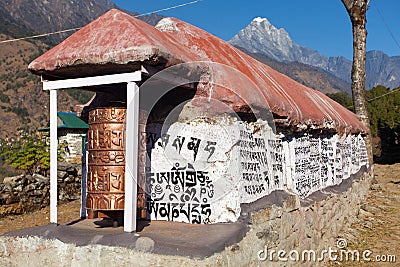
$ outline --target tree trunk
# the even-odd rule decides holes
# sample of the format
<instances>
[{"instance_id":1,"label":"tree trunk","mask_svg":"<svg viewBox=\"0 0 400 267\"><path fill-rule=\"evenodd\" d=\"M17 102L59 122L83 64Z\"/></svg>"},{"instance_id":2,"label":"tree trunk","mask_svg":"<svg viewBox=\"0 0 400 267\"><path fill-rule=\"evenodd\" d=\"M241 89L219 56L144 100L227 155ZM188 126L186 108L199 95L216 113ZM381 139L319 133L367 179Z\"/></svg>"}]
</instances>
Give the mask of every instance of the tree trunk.
<instances>
[{"instance_id":1,"label":"tree trunk","mask_svg":"<svg viewBox=\"0 0 400 267\"><path fill-rule=\"evenodd\" d=\"M352 79L352 93L355 112L359 117L361 121L366 127L370 128L370 124L365 95L365 80L366 72L365 74L366 54L366 39L367 35L366 24L366 14L368 7L369 0L341 0L345 7L349 15L352 24L353 40L353 61L351 77ZM373 159L371 135L367 135L365 139L369 160L372 165Z\"/></svg>"}]
</instances>

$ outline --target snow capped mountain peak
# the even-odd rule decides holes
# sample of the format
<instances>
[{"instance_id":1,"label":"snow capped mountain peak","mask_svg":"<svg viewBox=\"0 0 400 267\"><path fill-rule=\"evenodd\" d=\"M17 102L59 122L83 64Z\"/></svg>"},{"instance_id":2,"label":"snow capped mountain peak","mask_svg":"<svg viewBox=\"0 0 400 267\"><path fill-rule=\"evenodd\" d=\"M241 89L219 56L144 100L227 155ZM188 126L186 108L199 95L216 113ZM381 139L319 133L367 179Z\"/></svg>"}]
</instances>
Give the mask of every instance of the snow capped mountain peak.
<instances>
[{"instance_id":1,"label":"snow capped mountain peak","mask_svg":"<svg viewBox=\"0 0 400 267\"><path fill-rule=\"evenodd\" d=\"M282 62L298 62L320 68L327 71L346 82L351 83L351 61L343 57L328 57L320 54L316 51L300 45L293 41L287 31L283 28L278 29L265 18L260 17L256 17L244 28L237 33L229 42L231 44L235 46L240 47L251 53L261 54L277 61ZM387 87L394 88L399 86L400 76L400 62L399 57L390 57L381 51L369 51L366 56L367 60L366 65L367 77L366 84L367 88L371 88L377 84L381 84Z\"/></svg>"},{"instance_id":2,"label":"snow capped mountain peak","mask_svg":"<svg viewBox=\"0 0 400 267\"><path fill-rule=\"evenodd\" d=\"M253 22L260 23L264 21L270 22L265 18L257 17L253 19Z\"/></svg>"},{"instance_id":3,"label":"snow capped mountain peak","mask_svg":"<svg viewBox=\"0 0 400 267\"><path fill-rule=\"evenodd\" d=\"M296 54L301 54L301 48L296 44L292 40L286 31L282 28L278 29L265 18L257 17L246 27L240 31L229 42L234 45L245 48L250 52L257 53L261 53L270 56L270 57L279 61L292 61L298 59L290 52L296 49Z\"/></svg>"}]
</instances>

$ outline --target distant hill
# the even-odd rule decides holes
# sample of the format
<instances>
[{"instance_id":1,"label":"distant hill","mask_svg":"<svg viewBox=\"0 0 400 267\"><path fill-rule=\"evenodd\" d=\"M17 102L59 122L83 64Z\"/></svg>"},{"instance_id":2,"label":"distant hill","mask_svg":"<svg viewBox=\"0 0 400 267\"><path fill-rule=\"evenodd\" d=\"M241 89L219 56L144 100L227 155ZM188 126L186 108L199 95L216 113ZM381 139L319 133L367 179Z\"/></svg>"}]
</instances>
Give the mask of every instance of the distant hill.
<instances>
[{"instance_id":1,"label":"distant hill","mask_svg":"<svg viewBox=\"0 0 400 267\"><path fill-rule=\"evenodd\" d=\"M46 123L48 116L48 110L49 98L48 93L42 91L39 77L31 74L27 69L28 63L44 51L48 49L47 45L39 41L35 42L18 41L13 43L1 43L0 56L0 110L1 130L0 137L4 138L15 136L16 132L23 130L32 130L42 126ZM60 92L59 97L59 106L66 110L72 110L74 106L77 102L64 92ZM0 40L11 39L11 36L0 34Z\"/></svg>"},{"instance_id":2,"label":"distant hill","mask_svg":"<svg viewBox=\"0 0 400 267\"><path fill-rule=\"evenodd\" d=\"M337 57L328 57L320 54L316 51L299 45L292 40L287 32L282 28L278 29L265 18L256 18L247 26L236 34L229 42L234 45L242 48L252 53L261 54L279 62L298 62L312 66L317 67L330 73L347 83L351 84L351 73L352 61L341 56ZM394 88L400 86L400 56L390 57L380 51L369 51L366 55L366 88L369 89L377 85L382 85L390 88Z\"/></svg>"},{"instance_id":3,"label":"distant hill","mask_svg":"<svg viewBox=\"0 0 400 267\"><path fill-rule=\"evenodd\" d=\"M16 37L23 36L29 34L39 34L80 27L84 26L108 11L113 8L118 8L113 2L106 0L77 0L73 1L67 0L14 0L10 1L0 1L0 32ZM53 35L41 40L44 42L51 45L57 44L73 33L73 32L59 34ZM152 15L143 16L137 17L150 24L154 25L164 17L153 13ZM140 14L135 12L124 11L135 16Z\"/></svg>"},{"instance_id":4,"label":"distant hill","mask_svg":"<svg viewBox=\"0 0 400 267\"><path fill-rule=\"evenodd\" d=\"M39 77L31 74L27 69L28 64L34 59L74 32L63 34L58 34L36 39L0 44L0 118L1 124L0 138L13 137L20 131L33 131L47 124L49 97L48 93L43 91ZM51 0L6 0L0 2L0 40L4 40L84 26L112 8L118 8L115 4L107 0ZM86 100L91 95L76 91L69 90L58 92L59 111L73 111L75 105ZM137 17L154 26L163 16L154 15ZM131 13L137 16L138 13Z\"/></svg>"},{"instance_id":5,"label":"distant hill","mask_svg":"<svg viewBox=\"0 0 400 267\"><path fill-rule=\"evenodd\" d=\"M76 1L62 0L11 0L0 2L1 17L0 18L0 25L4 25L2 32L16 37L20 37L16 34L22 32L24 33L39 34L84 26L109 10L117 6L109 0L74 0ZM41 39L43 41L48 44L53 44L58 43L72 33L64 33L55 35ZM17 28L21 31L13 30L10 26Z\"/></svg>"},{"instance_id":6,"label":"distant hill","mask_svg":"<svg viewBox=\"0 0 400 267\"><path fill-rule=\"evenodd\" d=\"M336 93L341 91L345 91L351 94L351 85L340 79L330 73L319 68L297 62L281 62L270 58L262 54L258 53L251 53L241 48L240 49L259 61L286 75L300 83L306 86L324 93Z\"/></svg>"}]
</instances>

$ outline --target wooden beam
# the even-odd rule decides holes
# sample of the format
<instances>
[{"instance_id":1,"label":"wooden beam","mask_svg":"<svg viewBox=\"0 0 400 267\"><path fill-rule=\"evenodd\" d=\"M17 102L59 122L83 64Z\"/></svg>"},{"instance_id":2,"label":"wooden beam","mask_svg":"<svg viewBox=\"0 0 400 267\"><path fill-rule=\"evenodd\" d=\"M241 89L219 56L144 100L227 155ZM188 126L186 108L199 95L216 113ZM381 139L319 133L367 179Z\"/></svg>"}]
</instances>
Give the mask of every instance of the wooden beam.
<instances>
[{"instance_id":1,"label":"wooden beam","mask_svg":"<svg viewBox=\"0 0 400 267\"><path fill-rule=\"evenodd\" d=\"M127 87L127 102L126 125L125 166L125 196L124 219L124 232L136 232L137 198L137 178L138 172L139 146L138 142L139 138L139 133L138 129L139 125L139 86L134 82L128 82Z\"/></svg>"},{"instance_id":2,"label":"wooden beam","mask_svg":"<svg viewBox=\"0 0 400 267\"><path fill-rule=\"evenodd\" d=\"M52 81L42 80L43 84L43 89L46 90L62 89L83 87L101 85L120 83L135 81L141 81L141 71L134 71L136 72L128 73L117 74L98 76L81 78L61 80Z\"/></svg>"},{"instance_id":3,"label":"wooden beam","mask_svg":"<svg viewBox=\"0 0 400 267\"><path fill-rule=\"evenodd\" d=\"M184 87L192 89L196 89L195 88L194 82L175 74L168 72L168 68L167 70L161 70L161 71L153 67L149 66L142 66L142 73L146 75L151 77L151 79L153 79L163 81L175 86Z\"/></svg>"}]
</instances>

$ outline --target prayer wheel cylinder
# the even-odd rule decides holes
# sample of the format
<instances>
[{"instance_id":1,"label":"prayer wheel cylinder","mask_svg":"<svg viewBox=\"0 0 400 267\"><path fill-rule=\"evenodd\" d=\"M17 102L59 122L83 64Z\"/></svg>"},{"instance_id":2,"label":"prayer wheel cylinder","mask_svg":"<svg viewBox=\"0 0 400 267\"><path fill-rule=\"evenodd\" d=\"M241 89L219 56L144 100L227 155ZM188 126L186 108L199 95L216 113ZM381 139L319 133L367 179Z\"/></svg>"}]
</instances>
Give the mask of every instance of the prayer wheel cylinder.
<instances>
[{"instance_id":1,"label":"prayer wheel cylinder","mask_svg":"<svg viewBox=\"0 0 400 267\"><path fill-rule=\"evenodd\" d=\"M116 211L124 209L124 201L125 193L124 189L125 181L125 128L126 108L97 108L89 112L88 153L87 198L86 205L88 212L95 211Z\"/></svg>"},{"instance_id":2,"label":"prayer wheel cylinder","mask_svg":"<svg viewBox=\"0 0 400 267\"><path fill-rule=\"evenodd\" d=\"M88 155L87 195L86 206L88 210L89 217L98 217L93 215L93 212L99 211L108 216L114 212L124 210L125 184L125 128L126 108L97 108L89 112ZM145 185L146 145L146 132L147 112L140 110L139 123L138 172L135 180L138 186L137 194L137 218L145 219L147 215ZM116 214L122 214L121 212Z\"/></svg>"}]
</instances>

